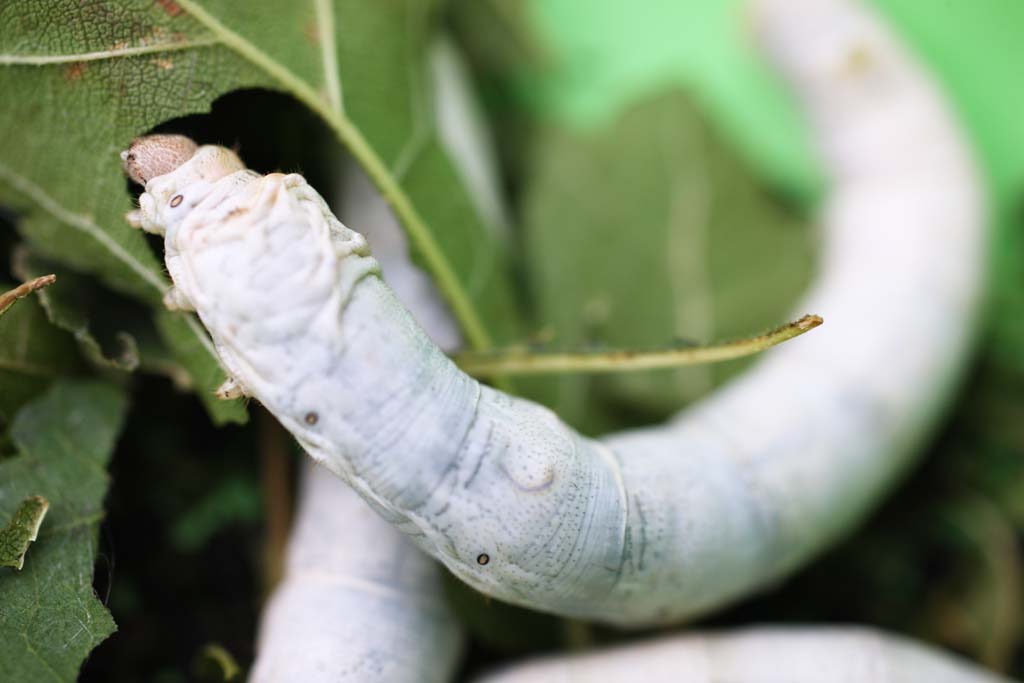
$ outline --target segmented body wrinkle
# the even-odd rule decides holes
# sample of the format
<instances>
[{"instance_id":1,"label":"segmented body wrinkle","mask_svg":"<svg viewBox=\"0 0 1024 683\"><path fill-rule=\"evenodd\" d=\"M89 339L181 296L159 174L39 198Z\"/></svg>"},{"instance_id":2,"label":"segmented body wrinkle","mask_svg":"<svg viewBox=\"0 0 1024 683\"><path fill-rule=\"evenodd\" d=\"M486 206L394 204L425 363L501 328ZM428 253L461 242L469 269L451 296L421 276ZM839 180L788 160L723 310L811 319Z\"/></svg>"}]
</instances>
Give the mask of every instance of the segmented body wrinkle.
<instances>
[{"instance_id":1,"label":"segmented body wrinkle","mask_svg":"<svg viewBox=\"0 0 1024 683\"><path fill-rule=\"evenodd\" d=\"M250 680L254 683L334 683L344 681L393 683L450 682L462 648L462 629L447 605L438 564L377 516L347 485L325 469L307 459L299 492L297 517L288 544L285 577L262 610L256 660ZM428 277L409 258L406 238L392 211L364 174L352 163L344 172L340 193L346 219L362 229L382 267L384 277L430 338L447 352L462 346L458 326ZM466 105L470 93L467 78L453 48L441 37L430 50L434 88L445 105L437 123L443 138L459 143L447 145L455 166L485 189L484 195L498 197L497 182L485 156L490 144L480 127L466 124L475 117Z\"/></svg>"},{"instance_id":2,"label":"segmented body wrinkle","mask_svg":"<svg viewBox=\"0 0 1024 683\"><path fill-rule=\"evenodd\" d=\"M461 650L462 630L445 601L439 566L380 518L347 485L325 469L307 460L304 467L298 513L289 541L284 578L275 589L263 613L251 683L329 683L378 681L382 683L446 683L451 680Z\"/></svg>"},{"instance_id":3,"label":"segmented body wrinkle","mask_svg":"<svg viewBox=\"0 0 1024 683\"><path fill-rule=\"evenodd\" d=\"M751 25L805 110L832 184L822 212L821 274L798 309L822 314L826 326L769 354L749 372L663 425L592 439L577 434L546 408L492 389L463 374L426 336L382 280L361 236L340 224L301 176L249 172L228 149L206 146L174 171L149 179L135 223L165 235L167 265L175 284L168 303L197 310L233 379L223 395L249 394L265 405L316 459L352 485L382 516L469 584L496 598L544 611L629 626L667 623L700 614L770 584L800 566L857 522L912 463L951 393L969 349L981 296L986 220L978 175L962 134L932 80L869 9L851 0L765 0L756 3Z\"/></svg>"},{"instance_id":4,"label":"segmented body wrinkle","mask_svg":"<svg viewBox=\"0 0 1024 683\"><path fill-rule=\"evenodd\" d=\"M640 680L650 683L1010 683L1008 679L985 671L935 649L892 635L866 628L817 626L813 627L765 627L745 629L729 633L695 633L613 648L594 653L548 657L517 665L482 679L480 683L629 683Z\"/></svg>"}]
</instances>

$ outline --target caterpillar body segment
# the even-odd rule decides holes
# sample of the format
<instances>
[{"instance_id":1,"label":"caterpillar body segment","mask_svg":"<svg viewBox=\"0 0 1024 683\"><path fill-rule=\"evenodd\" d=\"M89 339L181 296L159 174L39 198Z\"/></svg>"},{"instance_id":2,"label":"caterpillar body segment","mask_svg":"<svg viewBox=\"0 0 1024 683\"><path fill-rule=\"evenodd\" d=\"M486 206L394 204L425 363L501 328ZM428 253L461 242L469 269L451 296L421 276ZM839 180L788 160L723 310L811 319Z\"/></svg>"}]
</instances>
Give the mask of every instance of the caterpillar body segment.
<instances>
[{"instance_id":1,"label":"caterpillar body segment","mask_svg":"<svg viewBox=\"0 0 1024 683\"><path fill-rule=\"evenodd\" d=\"M697 633L671 637L584 654L546 657L516 665L480 679L480 683L623 683L641 680L651 683L904 683L1010 683L1008 679L984 670L938 650L906 639L867 628L818 626L814 627L757 627L726 633Z\"/></svg>"},{"instance_id":2,"label":"caterpillar body segment","mask_svg":"<svg viewBox=\"0 0 1024 683\"><path fill-rule=\"evenodd\" d=\"M301 500L288 545L285 574L264 609L250 683L450 683L458 662L462 641L462 630L445 602L439 567L375 514L345 483L311 461L305 463L300 491Z\"/></svg>"},{"instance_id":3,"label":"caterpillar body segment","mask_svg":"<svg viewBox=\"0 0 1024 683\"><path fill-rule=\"evenodd\" d=\"M438 577L439 566L371 512L350 487L308 460L299 494L299 514L289 546L287 578L262 613L257 677L276 683L330 681L450 681L460 651L461 631L447 610ZM353 165L345 171L341 193L345 219L363 230L390 285L430 338L446 351L458 349L462 342L457 324L428 277L410 261L406 236L390 209L368 179ZM486 157L487 140L467 108L472 96L454 50L443 41L430 52L441 109L438 122L440 133L451 132L449 148L454 163L479 185L491 189L482 196L500 197ZM242 388L230 379L228 391Z\"/></svg>"},{"instance_id":4,"label":"caterpillar body segment","mask_svg":"<svg viewBox=\"0 0 1024 683\"><path fill-rule=\"evenodd\" d=\"M770 584L803 564L858 521L911 463L949 396L970 346L981 294L986 218L976 170L961 133L932 81L869 10L853 0L757 1L752 24L807 111L833 184L822 214L823 253L820 277L799 309L820 312L829 323L815 334L774 351L750 372L664 425L590 440L576 433L545 408L481 385L458 370L429 339L383 282L361 236L342 226L300 176L252 173L224 148L203 147L177 169L148 180L137 221L146 229L165 232L167 265L181 297L196 309L234 380L278 417L314 458L347 481L385 518L469 584L494 597L548 612L630 626L673 622L700 614Z\"/></svg>"}]
</instances>

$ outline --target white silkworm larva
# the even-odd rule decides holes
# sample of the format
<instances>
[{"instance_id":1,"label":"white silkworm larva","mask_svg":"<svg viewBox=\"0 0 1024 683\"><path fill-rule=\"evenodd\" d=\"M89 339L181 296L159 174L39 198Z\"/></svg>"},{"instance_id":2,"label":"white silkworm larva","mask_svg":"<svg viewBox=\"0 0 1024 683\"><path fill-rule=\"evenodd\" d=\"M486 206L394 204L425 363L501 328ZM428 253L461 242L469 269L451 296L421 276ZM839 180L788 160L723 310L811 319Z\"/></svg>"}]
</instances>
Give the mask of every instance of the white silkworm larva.
<instances>
[{"instance_id":1,"label":"white silkworm larva","mask_svg":"<svg viewBox=\"0 0 1024 683\"><path fill-rule=\"evenodd\" d=\"M135 154L135 176L148 181L135 222L165 235L166 263L176 286L171 303L195 306L234 381L223 393L242 391L259 399L316 459L350 483L376 510L464 580L489 595L545 611L627 625L669 622L706 611L776 580L803 563L859 520L912 461L950 394L971 342L981 291L986 222L975 167L958 128L933 84L885 27L861 4L847 0L759 2L755 23L777 66L793 85L808 112L833 183L825 209L822 272L801 308L824 315L826 327L773 352L748 373L665 425L592 440L576 434L545 408L483 386L461 372L426 337L382 281L361 237L340 224L300 175L257 175L223 147L203 147L178 168L150 164L147 155Z\"/></svg>"},{"instance_id":2,"label":"white silkworm larva","mask_svg":"<svg viewBox=\"0 0 1024 683\"><path fill-rule=\"evenodd\" d=\"M304 484L299 488L299 512L289 543L286 575L263 611L252 683L306 683L352 681L450 681L459 651L460 631L442 598L437 564L373 513L344 482L307 460ZM429 278L410 261L404 233L380 195L359 170L351 167L345 175L341 203L350 222L361 226L391 286L432 340L447 351L462 345L457 325ZM441 39L431 51L438 104L450 114L437 117L453 161L467 178L473 177L486 196L497 196L496 180L486 157L487 140L482 129L464 124L471 117L465 104L469 86L452 49Z\"/></svg>"},{"instance_id":3,"label":"white silkworm larva","mask_svg":"<svg viewBox=\"0 0 1024 683\"><path fill-rule=\"evenodd\" d=\"M378 516L347 485L325 469L307 459L300 492L301 501L288 547L284 579L275 589L263 613L251 683L330 683L379 681L383 683L446 683L451 680L461 647L461 628L445 602L439 566Z\"/></svg>"},{"instance_id":4,"label":"white silkworm larva","mask_svg":"<svg viewBox=\"0 0 1024 683\"><path fill-rule=\"evenodd\" d=\"M725 634L691 634L615 648L596 653L540 659L513 667L482 679L482 683L621 683L640 680L651 683L1010 683L1008 679L983 670L940 651L900 637L869 629L853 627L761 627Z\"/></svg>"}]
</instances>

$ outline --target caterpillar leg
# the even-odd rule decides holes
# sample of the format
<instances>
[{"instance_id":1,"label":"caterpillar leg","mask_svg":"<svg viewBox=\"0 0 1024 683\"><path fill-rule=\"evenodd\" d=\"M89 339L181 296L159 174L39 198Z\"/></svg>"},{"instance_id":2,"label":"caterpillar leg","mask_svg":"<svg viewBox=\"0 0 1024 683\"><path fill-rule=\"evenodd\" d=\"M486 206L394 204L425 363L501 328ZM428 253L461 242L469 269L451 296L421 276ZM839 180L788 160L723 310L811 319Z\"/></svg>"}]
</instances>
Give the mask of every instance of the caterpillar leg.
<instances>
[{"instance_id":1,"label":"caterpillar leg","mask_svg":"<svg viewBox=\"0 0 1024 683\"><path fill-rule=\"evenodd\" d=\"M143 193L139 198L139 208L125 213L125 220L131 227L144 230L146 232L162 236L166 235L166 227L162 222L155 219L156 213L156 203L152 196L147 193Z\"/></svg>"},{"instance_id":2,"label":"caterpillar leg","mask_svg":"<svg viewBox=\"0 0 1024 683\"><path fill-rule=\"evenodd\" d=\"M142 211L137 209L127 212L125 215L126 222L133 228L142 229Z\"/></svg>"},{"instance_id":3,"label":"caterpillar leg","mask_svg":"<svg viewBox=\"0 0 1024 683\"><path fill-rule=\"evenodd\" d=\"M230 400L240 398L247 395L242 385L235 379L230 377L217 388L215 393L218 399L225 400Z\"/></svg>"},{"instance_id":4,"label":"caterpillar leg","mask_svg":"<svg viewBox=\"0 0 1024 683\"><path fill-rule=\"evenodd\" d=\"M166 231L163 227L146 219L146 213L141 209L129 211L125 214L125 218L130 227L142 230L149 233L164 236Z\"/></svg>"},{"instance_id":5,"label":"caterpillar leg","mask_svg":"<svg viewBox=\"0 0 1024 683\"><path fill-rule=\"evenodd\" d=\"M163 303L168 310L177 311L194 312L195 308L179 288L172 286L165 294L163 298Z\"/></svg>"}]
</instances>

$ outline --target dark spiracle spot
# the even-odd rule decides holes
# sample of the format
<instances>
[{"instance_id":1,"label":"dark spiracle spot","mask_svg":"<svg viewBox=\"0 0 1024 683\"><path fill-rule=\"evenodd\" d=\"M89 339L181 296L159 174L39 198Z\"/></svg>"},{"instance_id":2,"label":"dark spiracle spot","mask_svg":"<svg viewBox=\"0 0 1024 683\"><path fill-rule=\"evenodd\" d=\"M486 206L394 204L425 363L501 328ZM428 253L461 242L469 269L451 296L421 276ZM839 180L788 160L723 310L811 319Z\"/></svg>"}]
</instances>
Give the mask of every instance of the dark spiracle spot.
<instances>
[{"instance_id":1,"label":"dark spiracle spot","mask_svg":"<svg viewBox=\"0 0 1024 683\"><path fill-rule=\"evenodd\" d=\"M486 565L490 562L490 558L488 554L482 552L477 558L478 564L482 566Z\"/></svg>"},{"instance_id":2,"label":"dark spiracle spot","mask_svg":"<svg viewBox=\"0 0 1024 683\"><path fill-rule=\"evenodd\" d=\"M172 198L170 203L170 207L174 208L178 206L182 203L183 199L183 195L179 194Z\"/></svg>"},{"instance_id":3,"label":"dark spiracle spot","mask_svg":"<svg viewBox=\"0 0 1024 683\"><path fill-rule=\"evenodd\" d=\"M316 412L309 412L304 416L304 420L306 424L312 426L317 424L318 420L318 416Z\"/></svg>"}]
</instances>

